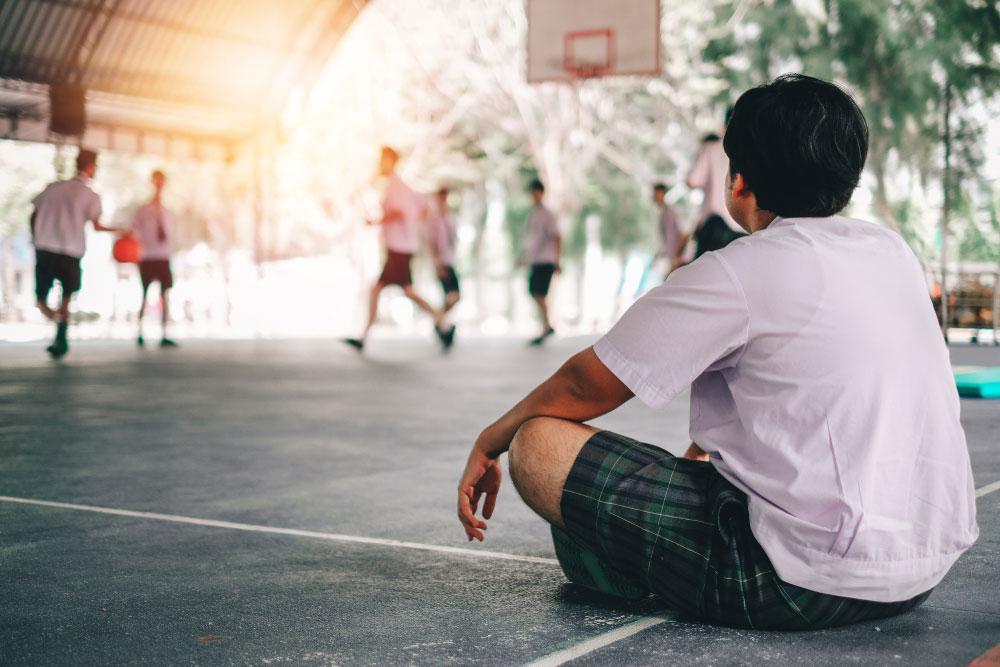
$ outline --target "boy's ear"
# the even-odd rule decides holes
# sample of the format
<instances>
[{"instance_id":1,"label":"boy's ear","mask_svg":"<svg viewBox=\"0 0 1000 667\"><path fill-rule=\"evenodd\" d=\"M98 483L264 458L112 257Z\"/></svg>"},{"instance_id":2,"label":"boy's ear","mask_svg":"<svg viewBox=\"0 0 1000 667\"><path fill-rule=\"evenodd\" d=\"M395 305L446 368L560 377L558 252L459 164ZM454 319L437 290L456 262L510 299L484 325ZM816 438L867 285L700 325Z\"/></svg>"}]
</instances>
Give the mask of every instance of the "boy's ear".
<instances>
[{"instance_id":1,"label":"boy's ear","mask_svg":"<svg viewBox=\"0 0 1000 667\"><path fill-rule=\"evenodd\" d=\"M732 173L730 180L730 186L733 199L742 198L752 195L752 192L747 187L746 183L741 174L737 173Z\"/></svg>"}]
</instances>

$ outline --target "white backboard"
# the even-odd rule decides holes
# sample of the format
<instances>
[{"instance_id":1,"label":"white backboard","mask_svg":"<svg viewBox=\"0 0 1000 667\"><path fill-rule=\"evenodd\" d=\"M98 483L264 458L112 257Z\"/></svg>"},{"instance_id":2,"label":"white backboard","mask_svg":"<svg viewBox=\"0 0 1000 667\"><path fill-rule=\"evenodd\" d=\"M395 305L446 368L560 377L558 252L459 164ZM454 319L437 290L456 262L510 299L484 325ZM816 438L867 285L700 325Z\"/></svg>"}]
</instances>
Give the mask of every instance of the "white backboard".
<instances>
[{"instance_id":1,"label":"white backboard","mask_svg":"<svg viewBox=\"0 0 1000 667\"><path fill-rule=\"evenodd\" d=\"M660 0L526 0L528 28L527 37L527 78L529 82L566 81L587 77L622 75L657 75L660 70Z\"/></svg>"}]
</instances>

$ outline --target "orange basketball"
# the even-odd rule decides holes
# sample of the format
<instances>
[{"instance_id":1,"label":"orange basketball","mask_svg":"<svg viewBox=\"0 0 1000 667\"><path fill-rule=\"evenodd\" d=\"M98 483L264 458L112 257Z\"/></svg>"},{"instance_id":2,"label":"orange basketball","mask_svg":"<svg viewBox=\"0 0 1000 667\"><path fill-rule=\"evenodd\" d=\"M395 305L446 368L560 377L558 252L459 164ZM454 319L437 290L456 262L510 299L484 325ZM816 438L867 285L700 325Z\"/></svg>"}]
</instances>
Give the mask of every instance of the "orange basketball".
<instances>
[{"instance_id":1,"label":"orange basketball","mask_svg":"<svg viewBox=\"0 0 1000 667\"><path fill-rule=\"evenodd\" d=\"M122 237L116 240L113 246L113 258L120 263L129 263L138 264L142 257L142 247L140 242L133 235L129 234Z\"/></svg>"}]
</instances>

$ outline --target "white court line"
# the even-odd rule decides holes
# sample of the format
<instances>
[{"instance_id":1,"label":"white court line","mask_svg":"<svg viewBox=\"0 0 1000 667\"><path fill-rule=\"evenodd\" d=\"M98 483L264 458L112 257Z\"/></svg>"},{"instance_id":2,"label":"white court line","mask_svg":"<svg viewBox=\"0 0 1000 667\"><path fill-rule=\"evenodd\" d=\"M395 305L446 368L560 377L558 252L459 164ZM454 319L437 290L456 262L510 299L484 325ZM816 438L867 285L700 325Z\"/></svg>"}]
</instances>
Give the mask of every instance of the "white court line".
<instances>
[{"instance_id":1,"label":"white court line","mask_svg":"<svg viewBox=\"0 0 1000 667\"><path fill-rule=\"evenodd\" d=\"M557 559L504 553L499 552L367 537L267 526L140 511L5 496L0 496L0 502L5 502L73 510L202 526L262 533L285 535L332 541L393 547L442 553L461 556L470 556L551 565L558 565Z\"/></svg>"},{"instance_id":2,"label":"white court line","mask_svg":"<svg viewBox=\"0 0 1000 667\"><path fill-rule=\"evenodd\" d=\"M978 498L986 495L995 491L1000 490L1000 480L986 485L980 488L975 491L975 496Z\"/></svg>"},{"instance_id":3,"label":"white court line","mask_svg":"<svg viewBox=\"0 0 1000 667\"><path fill-rule=\"evenodd\" d=\"M668 619L661 617L645 617L627 624L560 651L548 655L530 663L525 667L557 667L575 659L665 622Z\"/></svg>"}]
</instances>

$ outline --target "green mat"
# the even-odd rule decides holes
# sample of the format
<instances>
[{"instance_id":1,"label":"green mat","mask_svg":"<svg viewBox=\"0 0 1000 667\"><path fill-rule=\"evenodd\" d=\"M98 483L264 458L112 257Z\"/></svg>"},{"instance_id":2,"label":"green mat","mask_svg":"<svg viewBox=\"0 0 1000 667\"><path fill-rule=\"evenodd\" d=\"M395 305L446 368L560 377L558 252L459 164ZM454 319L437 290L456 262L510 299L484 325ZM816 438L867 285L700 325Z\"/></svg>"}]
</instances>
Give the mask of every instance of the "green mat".
<instances>
[{"instance_id":1,"label":"green mat","mask_svg":"<svg viewBox=\"0 0 1000 667\"><path fill-rule=\"evenodd\" d=\"M1000 367L992 367L969 372L959 372L955 374L955 378L959 394L965 397L992 398L1000 398Z\"/></svg>"}]
</instances>

